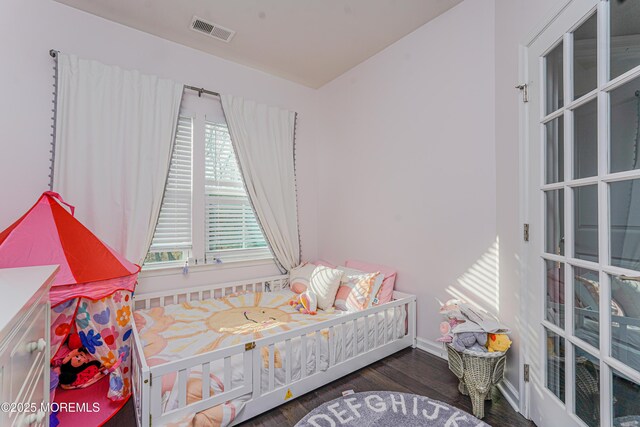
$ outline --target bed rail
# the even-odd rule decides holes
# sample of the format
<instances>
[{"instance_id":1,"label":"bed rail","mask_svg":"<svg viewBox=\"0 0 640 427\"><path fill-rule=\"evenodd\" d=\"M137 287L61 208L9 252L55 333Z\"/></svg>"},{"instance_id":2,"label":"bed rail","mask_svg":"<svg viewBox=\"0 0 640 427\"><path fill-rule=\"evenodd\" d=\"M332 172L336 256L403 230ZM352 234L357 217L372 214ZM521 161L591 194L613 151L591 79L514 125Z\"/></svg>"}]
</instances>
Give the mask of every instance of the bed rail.
<instances>
[{"instance_id":1,"label":"bed rail","mask_svg":"<svg viewBox=\"0 0 640 427\"><path fill-rule=\"evenodd\" d=\"M149 367L145 362L140 339L134 326L135 352L133 378L135 392L137 421L140 426L163 425L245 395L251 396L233 422L234 426L274 407L407 347L415 345L416 298L412 295L395 292L393 301L355 313L350 313L248 342ZM188 301L213 297L211 291L222 289L225 295L242 290L264 289L275 290L287 285L287 276L274 276L257 280L181 290L173 294L166 293L148 294L137 297L136 307L151 307L170 304L183 298ZM177 408L163 411L162 379L166 376L175 377L174 398L177 402ZM202 398L191 402L187 400L187 387L190 373L196 373L202 379ZM243 368L243 378L234 380L232 366ZM214 395L210 395L211 385L220 387ZM217 381L210 377L215 365Z\"/></svg>"},{"instance_id":2,"label":"bed rail","mask_svg":"<svg viewBox=\"0 0 640 427\"><path fill-rule=\"evenodd\" d=\"M199 412L252 392L252 358L251 349L244 344L239 344L211 352L193 356L184 359L155 366L150 368L150 376L152 380L152 385L150 393L151 406L150 411L162 426L171 421L178 420L187 415ZM165 375L177 375L177 390L178 408L166 412L162 410L162 380ZM202 399L188 404L187 397L187 382L189 378L189 373L193 370L198 370L201 374L201 385ZM211 396L212 379L210 375L211 371L211 364L215 362L221 362L225 368L222 377L218 379L223 382L223 391ZM232 377L232 357L241 357L244 376L241 384L233 384Z\"/></svg>"},{"instance_id":3,"label":"bed rail","mask_svg":"<svg viewBox=\"0 0 640 427\"><path fill-rule=\"evenodd\" d=\"M154 307L162 307L166 305L192 301L197 301L226 296L242 291L267 292L281 290L288 286L288 275L276 275L257 279L216 284L166 291L138 294L134 294L134 309L148 309Z\"/></svg>"},{"instance_id":4,"label":"bed rail","mask_svg":"<svg viewBox=\"0 0 640 427\"><path fill-rule=\"evenodd\" d=\"M319 368L321 358L317 357L323 333L327 335L328 349L328 368L333 367L360 355L376 349L389 343L403 338L408 335L408 330L404 330L402 337L398 337L400 328L404 326L404 315L400 312L407 304L411 302L411 298L394 300L388 303L358 312L345 314L336 318L297 328L293 330L272 335L256 340L255 345L254 359L261 359L261 348L268 357L268 365L265 369L268 375L267 388L263 390L258 378L254 378L253 398L260 396L278 389L284 389L291 385L291 376L292 367L295 361L293 357L283 357L286 380L282 386L276 387L274 383L275 369L274 358L275 348L279 343L285 348L285 352L290 354L292 340L298 339L302 342L313 340L316 352L315 367L312 375L321 375L325 374ZM302 378L309 376L302 368L300 373ZM307 349L305 345L300 345L301 352ZM376 316L380 317L383 324L379 325ZM300 360L307 360L301 354ZM347 345L349 334L352 338ZM403 323L396 325L394 321ZM253 367L260 365L256 362Z\"/></svg>"},{"instance_id":5,"label":"bed rail","mask_svg":"<svg viewBox=\"0 0 640 427\"><path fill-rule=\"evenodd\" d=\"M139 398L139 396L150 396L150 372L143 354L142 353L142 347L139 345L140 341L138 335L137 329L134 324L133 330L134 344L131 349L132 360L131 371L132 394L134 398L134 402L137 426L151 425L151 420L149 410L149 405L144 404L144 400Z\"/></svg>"}]
</instances>

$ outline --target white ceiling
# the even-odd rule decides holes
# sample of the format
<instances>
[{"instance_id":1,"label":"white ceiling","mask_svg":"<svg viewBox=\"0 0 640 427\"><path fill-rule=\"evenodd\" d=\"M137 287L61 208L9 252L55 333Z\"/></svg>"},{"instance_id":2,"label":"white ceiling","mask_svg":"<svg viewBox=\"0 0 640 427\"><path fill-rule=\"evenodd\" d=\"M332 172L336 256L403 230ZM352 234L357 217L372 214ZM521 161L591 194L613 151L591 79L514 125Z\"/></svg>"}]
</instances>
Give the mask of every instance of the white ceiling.
<instances>
[{"instance_id":1,"label":"white ceiling","mask_svg":"<svg viewBox=\"0 0 640 427\"><path fill-rule=\"evenodd\" d=\"M102 17L217 56L222 57L315 88L322 86L462 1L458 0L55 0ZM236 31L235 37L227 44L189 29L193 15Z\"/></svg>"}]
</instances>

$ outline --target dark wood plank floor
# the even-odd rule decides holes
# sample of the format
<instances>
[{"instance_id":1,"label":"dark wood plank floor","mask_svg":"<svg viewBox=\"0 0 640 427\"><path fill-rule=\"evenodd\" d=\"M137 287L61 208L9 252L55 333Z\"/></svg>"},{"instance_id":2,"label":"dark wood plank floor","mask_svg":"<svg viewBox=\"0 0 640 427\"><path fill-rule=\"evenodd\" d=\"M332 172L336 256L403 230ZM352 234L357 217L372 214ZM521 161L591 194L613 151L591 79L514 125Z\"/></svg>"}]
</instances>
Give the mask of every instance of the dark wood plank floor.
<instances>
[{"instance_id":1,"label":"dark wood plank floor","mask_svg":"<svg viewBox=\"0 0 640 427\"><path fill-rule=\"evenodd\" d=\"M471 413L472 409L470 399L457 391L457 379L448 369L446 362L421 350L413 349L405 349L393 355L289 402L244 423L240 426L275 426L280 427L293 426L311 410L323 403L341 396L342 391L352 389L357 392L384 390L414 393L444 402ZM486 402L484 422L496 427L504 426L513 427L525 426L530 427L535 425L514 411L509 404L499 392L495 392L492 402ZM105 425L109 427L134 427L135 423L132 400Z\"/></svg>"}]
</instances>

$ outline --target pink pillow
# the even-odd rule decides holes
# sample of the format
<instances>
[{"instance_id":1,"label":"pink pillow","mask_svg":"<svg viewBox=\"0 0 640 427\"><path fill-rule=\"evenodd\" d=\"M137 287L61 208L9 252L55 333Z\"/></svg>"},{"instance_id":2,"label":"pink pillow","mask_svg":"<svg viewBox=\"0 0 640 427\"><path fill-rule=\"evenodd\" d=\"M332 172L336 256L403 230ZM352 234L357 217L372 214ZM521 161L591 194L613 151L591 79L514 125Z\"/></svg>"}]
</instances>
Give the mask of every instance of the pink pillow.
<instances>
[{"instance_id":1,"label":"pink pillow","mask_svg":"<svg viewBox=\"0 0 640 427\"><path fill-rule=\"evenodd\" d=\"M372 264L355 260L347 260L344 266L370 273L377 272L378 271L384 275L384 279L381 287L377 295L378 304L383 304L392 300L397 271L394 270L388 267Z\"/></svg>"}]
</instances>

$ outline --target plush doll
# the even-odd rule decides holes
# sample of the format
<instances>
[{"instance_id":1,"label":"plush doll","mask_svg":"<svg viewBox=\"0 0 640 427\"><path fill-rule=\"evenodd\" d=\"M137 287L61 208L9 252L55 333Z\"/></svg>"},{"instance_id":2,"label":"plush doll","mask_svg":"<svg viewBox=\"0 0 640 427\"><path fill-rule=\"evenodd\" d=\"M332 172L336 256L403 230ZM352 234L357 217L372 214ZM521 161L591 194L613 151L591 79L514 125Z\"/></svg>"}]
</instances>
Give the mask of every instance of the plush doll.
<instances>
[{"instance_id":1,"label":"plush doll","mask_svg":"<svg viewBox=\"0 0 640 427\"><path fill-rule=\"evenodd\" d=\"M486 344L486 346L489 352L504 352L509 349L512 342L506 334L488 334L488 338Z\"/></svg>"},{"instance_id":2,"label":"plush doll","mask_svg":"<svg viewBox=\"0 0 640 427\"><path fill-rule=\"evenodd\" d=\"M441 322L440 327L440 331L442 336L435 341L439 341L437 342L451 343L453 339L452 329L459 324L463 322L459 320L454 318L450 318L446 320L448 321Z\"/></svg>"},{"instance_id":3,"label":"plush doll","mask_svg":"<svg viewBox=\"0 0 640 427\"><path fill-rule=\"evenodd\" d=\"M461 352L467 349L472 351L481 352L486 352L485 344L487 343L487 334L480 332L463 332L461 333L455 333L451 344L455 350Z\"/></svg>"},{"instance_id":4,"label":"plush doll","mask_svg":"<svg viewBox=\"0 0 640 427\"><path fill-rule=\"evenodd\" d=\"M464 322L465 318L462 314L460 308L460 304L462 304L462 301L455 299L451 299L444 303L443 303L438 300L441 306L439 313L445 317L449 319L456 319Z\"/></svg>"},{"instance_id":5,"label":"plush doll","mask_svg":"<svg viewBox=\"0 0 640 427\"><path fill-rule=\"evenodd\" d=\"M446 322L441 322L439 328L442 336L436 339L438 340L435 341L447 343L451 343L453 338L451 332L451 327L450 323L445 321Z\"/></svg>"},{"instance_id":6,"label":"plush doll","mask_svg":"<svg viewBox=\"0 0 640 427\"><path fill-rule=\"evenodd\" d=\"M294 300L290 301L290 305L295 306L294 309L304 314L317 315L317 295L309 289L301 294Z\"/></svg>"},{"instance_id":7,"label":"plush doll","mask_svg":"<svg viewBox=\"0 0 640 427\"><path fill-rule=\"evenodd\" d=\"M119 359L111 366L107 369L97 360L90 355L83 346L77 349L73 349L63 358L62 363L59 368L59 374L58 381L61 388L68 389L85 388L95 383L105 375L113 371L121 364L123 354L121 354Z\"/></svg>"},{"instance_id":8,"label":"plush doll","mask_svg":"<svg viewBox=\"0 0 640 427\"><path fill-rule=\"evenodd\" d=\"M102 372L102 364L98 361L89 355L85 348L72 349L64 358L60 366L59 383L61 387L66 389L83 388L91 385L105 375Z\"/></svg>"}]
</instances>

